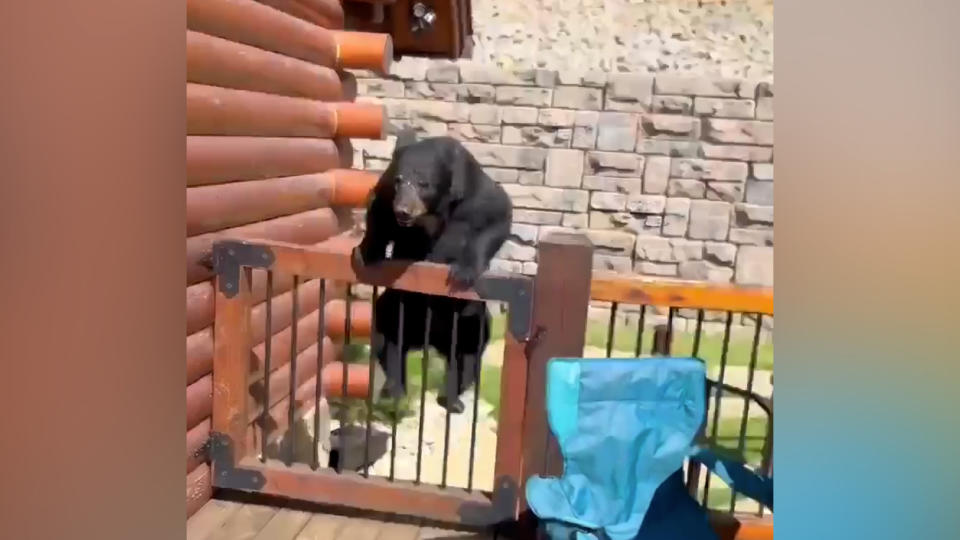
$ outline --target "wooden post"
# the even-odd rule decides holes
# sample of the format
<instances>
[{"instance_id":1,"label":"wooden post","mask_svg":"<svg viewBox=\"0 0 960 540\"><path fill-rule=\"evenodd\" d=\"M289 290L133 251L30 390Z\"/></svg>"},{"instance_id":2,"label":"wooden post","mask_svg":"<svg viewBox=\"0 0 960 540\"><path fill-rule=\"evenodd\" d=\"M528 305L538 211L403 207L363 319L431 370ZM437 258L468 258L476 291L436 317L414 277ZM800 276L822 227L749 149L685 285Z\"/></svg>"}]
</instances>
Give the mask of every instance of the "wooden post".
<instances>
[{"instance_id":1,"label":"wooden post","mask_svg":"<svg viewBox=\"0 0 960 540\"><path fill-rule=\"evenodd\" d=\"M581 357L583 353L591 284L593 246L585 235L577 233L558 233L551 233L539 242L537 272L534 283L533 320L531 327L531 342L528 355L528 378L524 427L523 464L523 484L521 488L521 511L526 510L526 502L523 496L526 479L535 474L557 476L562 473L562 460L556 441L550 432L546 417L545 394L546 363L553 357Z\"/></svg>"},{"instance_id":2,"label":"wooden post","mask_svg":"<svg viewBox=\"0 0 960 540\"><path fill-rule=\"evenodd\" d=\"M248 374L251 350L250 319L250 295L251 271L246 268L240 268L239 277L234 284L239 290L224 292L218 275L216 286L216 309L213 373L213 410L211 431L225 437L233 450L232 463L215 463L214 467L220 466L230 468L235 467L246 454L245 441L248 414L247 409Z\"/></svg>"}]
</instances>

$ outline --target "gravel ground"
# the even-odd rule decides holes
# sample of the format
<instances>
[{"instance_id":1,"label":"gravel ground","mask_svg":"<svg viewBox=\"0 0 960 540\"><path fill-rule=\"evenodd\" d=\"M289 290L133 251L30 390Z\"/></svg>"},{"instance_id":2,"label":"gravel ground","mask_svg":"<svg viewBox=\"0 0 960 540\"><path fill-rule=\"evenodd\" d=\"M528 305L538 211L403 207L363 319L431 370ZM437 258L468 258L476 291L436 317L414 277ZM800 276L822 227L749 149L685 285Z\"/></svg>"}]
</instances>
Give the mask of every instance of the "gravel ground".
<instances>
[{"instance_id":1,"label":"gravel ground","mask_svg":"<svg viewBox=\"0 0 960 540\"><path fill-rule=\"evenodd\" d=\"M727 77L773 78L773 0L763 0L587 0L473 0L473 11L475 38L474 59L495 64L505 69L529 69L538 67L575 72L599 69L610 72L675 72Z\"/></svg>"}]
</instances>

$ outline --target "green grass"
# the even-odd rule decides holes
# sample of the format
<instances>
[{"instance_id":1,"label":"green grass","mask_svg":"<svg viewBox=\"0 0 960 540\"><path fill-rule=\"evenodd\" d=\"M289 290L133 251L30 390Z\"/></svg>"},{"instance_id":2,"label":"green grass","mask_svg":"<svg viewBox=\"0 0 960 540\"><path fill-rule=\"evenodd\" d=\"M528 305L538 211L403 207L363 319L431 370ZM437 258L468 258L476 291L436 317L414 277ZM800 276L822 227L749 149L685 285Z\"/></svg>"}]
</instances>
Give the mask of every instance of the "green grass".
<instances>
[{"instance_id":1,"label":"green grass","mask_svg":"<svg viewBox=\"0 0 960 540\"><path fill-rule=\"evenodd\" d=\"M388 422L395 416L399 420L410 415L419 414L419 399L422 382L422 352L414 351L409 354L407 362L408 393L395 404L390 400L381 400L373 404L373 419ZM493 417L497 418L499 414L501 367L487 364L482 367L479 398L493 407ZM709 369L717 369L721 361L723 346L723 336L702 333L697 356L706 362ZM615 328L613 349L615 356L634 355L638 332L635 324L631 325L618 324ZM748 366L751 358L752 337L731 336L727 352L727 366ZM436 391L443 389L445 372L445 360L434 350L430 355L430 362L427 373L427 389ZM608 329L606 322L588 321L585 339L585 345L605 350L607 345ZM344 348L344 357L348 363L367 363L369 356L369 347L364 340L357 340ZM693 332L674 332L673 354L678 355L692 354L694 339ZM757 369L766 371L773 370L773 345L769 343L760 343L757 354ZM505 333L506 315L498 314L492 318L490 341L500 347ZM348 405L348 415L352 421L366 421L366 404L358 400L352 400ZM726 420L721 421L719 442L722 446L726 432L732 433L734 450L736 446L736 435L739 431L739 420L733 419L737 426L726 426ZM641 354L650 354L654 332L648 328L643 333ZM748 435L747 454L760 451L751 447L754 427L748 423ZM338 406L338 400L330 399L331 405ZM466 403L467 410L472 412L472 403ZM758 443L762 444L762 430Z\"/></svg>"}]
</instances>

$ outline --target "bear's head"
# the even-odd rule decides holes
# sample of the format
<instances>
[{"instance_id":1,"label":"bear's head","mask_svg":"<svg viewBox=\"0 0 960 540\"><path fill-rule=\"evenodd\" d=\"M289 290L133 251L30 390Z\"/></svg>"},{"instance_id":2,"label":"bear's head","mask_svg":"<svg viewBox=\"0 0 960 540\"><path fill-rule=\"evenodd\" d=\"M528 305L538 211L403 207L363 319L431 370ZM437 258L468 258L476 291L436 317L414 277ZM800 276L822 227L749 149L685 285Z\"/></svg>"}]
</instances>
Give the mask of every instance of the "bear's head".
<instances>
[{"instance_id":1,"label":"bear's head","mask_svg":"<svg viewBox=\"0 0 960 540\"><path fill-rule=\"evenodd\" d=\"M456 161L463 158L457 155L458 147L438 138L434 138L397 146L391 165L394 186L393 209L396 220L400 226L410 227L426 216L435 216L442 215L451 202L459 197L458 179L453 173Z\"/></svg>"}]
</instances>

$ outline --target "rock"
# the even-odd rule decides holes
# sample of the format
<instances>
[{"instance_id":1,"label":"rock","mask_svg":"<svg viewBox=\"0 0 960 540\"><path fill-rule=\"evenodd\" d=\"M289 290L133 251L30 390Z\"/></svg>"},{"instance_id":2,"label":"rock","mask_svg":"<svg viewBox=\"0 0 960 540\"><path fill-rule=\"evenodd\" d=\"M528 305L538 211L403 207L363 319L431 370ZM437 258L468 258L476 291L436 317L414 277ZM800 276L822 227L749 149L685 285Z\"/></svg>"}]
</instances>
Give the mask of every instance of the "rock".
<instances>
[{"instance_id":1,"label":"rock","mask_svg":"<svg viewBox=\"0 0 960 540\"><path fill-rule=\"evenodd\" d=\"M585 110L600 110L602 107L602 89L575 86L559 86L554 91L552 106L562 108Z\"/></svg>"},{"instance_id":2,"label":"rock","mask_svg":"<svg viewBox=\"0 0 960 540\"><path fill-rule=\"evenodd\" d=\"M681 278L692 280L722 283L726 283L730 282L734 275L733 269L728 267L716 266L706 261L688 261L679 263L678 271Z\"/></svg>"},{"instance_id":3,"label":"rock","mask_svg":"<svg viewBox=\"0 0 960 540\"><path fill-rule=\"evenodd\" d=\"M713 242L704 242L704 259L711 263L723 266L733 266L736 259L737 250L737 246L729 243Z\"/></svg>"},{"instance_id":4,"label":"rock","mask_svg":"<svg viewBox=\"0 0 960 540\"><path fill-rule=\"evenodd\" d=\"M758 162L770 162L773 158L773 148L769 147L729 145L717 145L705 143L700 146L703 157L710 159L717 159L747 161Z\"/></svg>"},{"instance_id":5,"label":"rock","mask_svg":"<svg viewBox=\"0 0 960 540\"><path fill-rule=\"evenodd\" d=\"M608 77L606 88L606 99L604 106L605 110L644 112L650 111L654 77L644 74L615 74Z\"/></svg>"},{"instance_id":6,"label":"rock","mask_svg":"<svg viewBox=\"0 0 960 540\"><path fill-rule=\"evenodd\" d=\"M740 245L773 246L774 242L774 231L772 230L731 228L729 236L730 242Z\"/></svg>"},{"instance_id":7,"label":"rock","mask_svg":"<svg viewBox=\"0 0 960 540\"><path fill-rule=\"evenodd\" d=\"M616 256L601 254L593 254L593 270L610 271L625 274L632 274L632 262L630 257Z\"/></svg>"},{"instance_id":8,"label":"rock","mask_svg":"<svg viewBox=\"0 0 960 540\"><path fill-rule=\"evenodd\" d=\"M404 85L403 81L384 79L357 79L357 90L358 94L366 96L404 98Z\"/></svg>"},{"instance_id":9,"label":"rock","mask_svg":"<svg viewBox=\"0 0 960 540\"><path fill-rule=\"evenodd\" d=\"M515 169L500 168L494 167L485 167L483 171L491 177L491 178L500 183L518 183L519 171Z\"/></svg>"},{"instance_id":10,"label":"rock","mask_svg":"<svg viewBox=\"0 0 960 540\"><path fill-rule=\"evenodd\" d=\"M562 218L561 225L563 227L578 229L583 229L588 227L588 213L565 213Z\"/></svg>"},{"instance_id":11,"label":"rock","mask_svg":"<svg viewBox=\"0 0 960 540\"><path fill-rule=\"evenodd\" d=\"M445 60L439 60L431 63L425 73L426 80L432 82L455 83L459 83L459 66L452 62Z\"/></svg>"},{"instance_id":12,"label":"rock","mask_svg":"<svg viewBox=\"0 0 960 540\"><path fill-rule=\"evenodd\" d=\"M544 173L540 171L521 171L518 178L518 182L522 185L544 185Z\"/></svg>"},{"instance_id":13,"label":"rock","mask_svg":"<svg viewBox=\"0 0 960 540\"><path fill-rule=\"evenodd\" d=\"M632 213L651 214L663 214L666 208L667 197L663 195L647 195L630 193L626 202L626 210Z\"/></svg>"},{"instance_id":14,"label":"rock","mask_svg":"<svg viewBox=\"0 0 960 540\"><path fill-rule=\"evenodd\" d=\"M657 276L662 277L675 277L678 273L678 265L674 263L659 263L647 261L640 261L635 264L634 269L635 272L641 275Z\"/></svg>"},{"instance_id":15,"label":"rock","mask_svg":"<svg viewBox=\"0 0 960 540\"><path fill-rule=\"evenodd\" d=\"M652 99L651 111L655 113L661 113L681 115L690 115L693 110L693 98L682 96L654 96Z\"/></svg>"},{"instance_id":16,"label":"rock","mask_svg":"<svg viewBox=\"0 0 960 540\"><path fill-rule=\"evenodd\" d=\"M688 235L691 239L714 240L726 240L730 226L730 204L714 201L696 200L691 202Z\"/></svg>"},{"instance_id":17,"label":"rock","mask_svg":"<svg viewBox=\"0 0 960 540\"><path fill-rule=\"evenodd\" d=\"M687 179L673 178L668 181L667 194L670 197L677 197L697 199L701 199L705 197L706 189L706 185L704 181L693 179Z\"/></svg>"},{"instance_id":18,"label":"rock","mask_svg":"<svg viewBox=\"0 0 960 540\"><path fill-rule=\"evenodd\" d=\"M774 204L774 186L773 182L760 181L756 180L748 180L746 183L746 202L753 204L771 206Z\"/></svg>"},{"instance_id":19,"label":"rock","mask_svg":"<svg viewBox=\"0 0 960 540\"><path fill-rule=\"evenodd\" d=\"M701 97L696 97L694 104L694 113L701 116L710 116L722 118L732 118L753 119L756 105L752 99L728 99Z\"/></svg>"},{"instance_id":20,"label":"rock","mask_svg":"<svg viewBox=\"0 0 960 540\"><path fill-rule=\"evenodd\" d=\"M633 151L637 138L637 115L626 113L617 113L603 112L599 114L598 126L597 149L611 151Z\"/></svg>"},{"instance_id":21,"label":"rock","mask_svg":"<svg viewBox=\"0 0 960 540\"><path fill-rule=\"evenodd\" d=\"M686 235L688 227L691 202L690 198L675 198L671 197L666 199L662 229L662 235L669 237L682 237Z\"/></svg>"},{"instance_id":22,"label":"rock","mask_svg":"<svg viewBox=\"0 0 960 540\"><path fill-rule=\"evenodd\" d=\"M537 251L535 247L518 243L512 240L507 239L496 254L496 257L509 260L526 261L531 261L535 260Z\"/></svg>"},{"instance_id":23,"label":"rock","mask_svg":"<svg viewBox=\"0 0 960 540\"><path fill-rule=\"evenodd\" d=\"M699 136L700 122L697 118L693 117L674 115L650 114L642 116L640 124L643 131L643 136L651 138L696 138Z\"/></svg>"},{"instance_id":24,"label":"rock","mask_svg":"<svg viewBox=\"0 0 960 540\"><path fill-rule=\"evenodd\" d=\"M501 113L501 109L494 105L484 104L473 104L468 106L469 122L475 124L494 125L499 126L502 118Z\"/></svg>"},{"instance_id":25,"label":"rock","mask_svg":"<svg viewBox=\"0 0 960 540\"><path fill-rule=\"evenodd\" d=\"M451 123L449 125L448 134L452 137L461 141L470 141L496 143L500 141L501 131L500 126Z\"/></svg>"},{"instance_id":26,"label":"rock","mask_svg":"<svg viewBox=\"0 0 960 540\"><path fill-rule=\"evenodd\" d=\"M766 247L743 245L739 250L736 263L736 282L741 285L751 285L773 287L773 248Z\"/></svg>"},{"instance_id":27,"label":"rock","mask_svg":"<svg viewBox=\"0 0 960 540\"><path fill-rule=\"evenodd\" d=\"M774 211L773 206L763 206L743 203L735 205L735 226L738 228L767 228L772 227L774 220Z\"/></svg>"},{"instance_id":28,"label":"rock","mask_svg":"<svg viewBox=\"0 0 960 540\"><path fill-rule=\"evenodd\" d=\"M724 143L766 145L774 145L773 122L706 118L706 124L705 139L711 142Z\"/></svg>"},{"instance_id":29,"label":"rock","mask_svg":"<svg viewBox=\"0 0 960 540\"><path fill-rule=\"evenodd\" d=\"M626 194L597 191L592 194L590 205L590 209L603 210L622 211L626 208L627 198Z\"/></svg>"},{"instance_id":30,"label":"rock","mask_svg":"<svg viewBox=\"0 0 960 540\"><path fill-rule=\"evenodd\" d=\"M631 177L641 176L645 161L644 157L630 153L592 152L587 152L586 157L586 162L585 173L590 175Z\"/></svg>"},{"instance_id":31,"label":"rock","mask_svg":"<svg viewBox=\"0 0 960 540\"><path fill-rule=\"evenodd\" d=\"M511 197L515 207L537 209L582 212L587 211L589 196L587 191L534 186L526 186L515 184L503 184L504 188Z\"/></svg>"},{"instance_id":32,"label":"rock","mask_svg":"<svg viewBox=\"0 0 960 540\"><path fill-rule=\"evenodd\" d=\"M458 91L456 85L443 83L432 83L417 81L409 81L405 83L405 96L409 99L433 99L447 101L456 101L458 98Z\"/></svg>"},{"instance_id":33,"label":"rock","mask_svg":"<svg viewBox=\"0 0 960 540\"><path fill-rule=\"evenodd\" d=\"M561 109L541 109L539 112L538 123L544 126L553 127L573 127L577 115L576 111Z\"/></svg>"},{"instance_id":34,"label":"rock","mask_svg":"<svg viewBox=\"0 0 960 540\"><path fill-rule=\"evenodd\" d=\"M545 184L549 186L564 187L571 187L575 188L580 187L584 164L584 154L582 150L552 149L548 152L546 164Z\"/></svg>"},{"instance_id":35,"label":"rock","mask_svg":"<svg viewBox=\"0 0 960 540\"><path fill-rule=\"evenodd\" d=\"M656 76L655 89L656 94L672 94L698 96L733 97L737 97L740 81L735 79L720 79L713 77L696 76L666 73Z\"/></svg>"},{"instance_id":36,"label":"rock","mask_svg":"<svg viewBox=\"0 0 960 540\"><path fill-rule=\"evenodd\" d=\"M756 107L756 118L759 120L774 120L774 105L772 97L762 97L757 100Z\"/></svg>"},{"instance_id":37,"label":"rock","mask_svg":"<svg viewBox=\"0 0 960 540\"><path fill-rule=\"evenodd\" d=\"M552 89L529 87L502 86L496 88L495 101L500 104L511 105L547 107L551 105L552 99Z\"/></svg>"},{"instance_id":38,"label":"rock","mask_svg":"<svg viewBox=\"0 0 960 540\"><path fill-rule=\"evenodd\" d=\"M748 167L745 162L721 161L681 158L672 160L670 176L680 178L726 181L740 181L745 180L748 174Z\"/></svg>"},{"instance_id":39,"label":"rock","mask_svg":"<svg viewBox=\"0 0 960 540\"><path fill-rule=\"evenodd\" d=\"M603 230L589 230L585 232L594 246L595 253L602 253L614 255L621 255L630 256L633 250L636 238L634 235L626 232Z\"/></svg>"},{"instance_id":40,"label":"rock","mask_svg":"<svg viewBox=\"0 0 960 540\"><path fill-rule=\"evenodd\" d=\"M577 111L574 120L574 126L573 137L571 147L581 149L591 149L595 147L597 136L597 126L599 117L599 113L591 111Z\"/></svg>"},{"instance_id":41,"label":"rock","mask_svg":"<svg viewBox=\"0 0 960 540\"><path fill-rule=\"evenodd\" d=\"M503 130L502 141L505 144L534 146L547 148L554 147L569 147L572 140L572 129L568 128L554 128L535 125L533 126L504 126Z\"/></svg>"},{"instance_id":42,"label":"rock","mask_svg":"<svg viewBox=\"0 0 960 540\"><path fill-rule=\"evenodd\" d=\"M646 161L643 178L643 192L650 194L662 194L666 192L671 168L671 158L663 156L650 156Z\"/></svg>"},{"instance_id":43,"label":"rock","mask_svg":"<svg viewBox=\"0 0 960 540\"><path fill-rule=\"evenodd\" d=\"M478 143L464 143L464 147L471 152L481 165L486 166L538 170L543 168L546 160L546 149Z\"/></svg>"},{"instance_id":44,"label":"rock","mask_svg":"<svg viewBox=\"0 0 960 540\"><path fill-rule=\"evenodd\" d=\"M515 208L513 212L513 218L515 223L527 223L539 225L560 225L562 219L565 215L558 212L542 211L538 210L520 209Z\"/></svg>"},{"instance_id":45,"label":"rock","mask_svg":"<svg viewBox=\"0 0 960 540\"><path fill-rule=\"evenodd\" d=\"M752 178L759 180L772 181L774 180L774 165L771 163L752 163Z\"/></svg>"},{"instance_id":46,"label":"rock","mask_svg":"<svg viewBox=\"0 0 960 540\"><path fill-rule=\"evenodd\" d=\"M501 107L502 118L503 124L515 124L519 125L530 124L536 124L538 119L538 109L531 107Z\"/></svg>"},{"instance_id":47,"label":"rock","mask_svg":"<svg viewBox=\"0 0 960 540\"><path fill-rule=\"evenodd\" d=\"M456 93L458 100L469 103L494 103L495 99L495 87L491 85L473 84L460 84L455 87Z\"/></svg>"}]
</instances>

